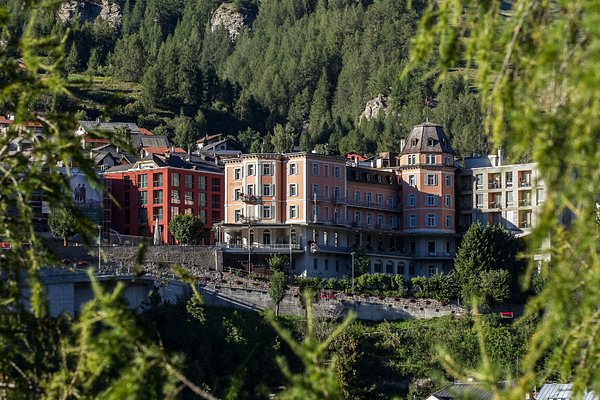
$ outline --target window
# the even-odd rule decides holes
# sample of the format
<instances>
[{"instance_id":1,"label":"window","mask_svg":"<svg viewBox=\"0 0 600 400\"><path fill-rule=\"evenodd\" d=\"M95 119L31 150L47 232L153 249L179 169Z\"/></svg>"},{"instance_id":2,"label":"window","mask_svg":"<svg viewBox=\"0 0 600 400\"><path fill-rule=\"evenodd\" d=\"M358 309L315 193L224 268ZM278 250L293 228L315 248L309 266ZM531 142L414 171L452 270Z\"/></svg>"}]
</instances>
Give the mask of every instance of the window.
<instances>
[{"instance_id":1,"label":"window","mask_svg":"<svg viewBox=\"0 0 600 400\"><path fill-rule=\"evenodd\" d=\"M247 167L247 176L254 176L255 172L254 165L252 164L248 164Z\"/></svg>"},{"instance_id":2,"label":"window","mask_svg":"<svg viewBox=\"0 0 600 400\"><path fill-rule=\"evenodd\" d=\"M179 184L180 178L179 173L171 173L171 185L176 187L179 186L180 182Z\"/></svg>"},{"instance_id":3,"label":"window","mask_svg":"<svg viewBox=\"0 0 600 400\"><path fill-rule=\"evenodd\" d=\"M248 186L247 184L246 194L249 195L254 195L254 186L253 184L249 184Z\"/></svg>"},{"instance_id":4,"label":"window","mask_svg":"<svg viewBox=\"0 0 600 400\"><path fill-rule=\"evenodd\" d=\"M163 201L163 191L161 190L156 190L154 191L153 192L153 204L161 204Z\"/></svg>"},{"instance_id":5,"label":"window","mask_svg":"<svg viewBox=\"0 0 600 400\"><path fill-rule=\"evenodd\" d=\"M370 192L369 193L365 193L365 200L367 205L370 205L371 204L372 196Z\"/></svg>"},{"instance_id":6,"label":"window","mask_svg":"<svg viewBox=\"0 0 600 400\"><path fill-rule=\"evenodd\" d=\"M360 222L360 213L359 211L355 211L354 214L354 222L357 224L361 223Z\"/></svg>"},{"instance_id":7,"label":"window","mask_svg":"<svg viewBox=\"0 0 600 400\"><path fill-rule=\"evenodd\" d=\"M426 163L429 164L435 164L436 162L436 155L434 154L426 154Z\"/></svg>"},{"instance_id":8,"label":"window","mask_svg":"<svg viewBox=\"0 0 600 400\"><path fill-rule=\"evenodd\" d=\"M410 194L409 196L408 194L407 202L408 206L412 207L416 206L416 195L412 194Z\"/></svg>"},{"instance_id":9,"label":"window","mask_svg":"<svg viewBox=\"0 0 600 400\"><path fill-rule=\"evenodd\" d=\"M513 185L513 175L512 171L505 173L505 178L506 186L508 187L512 187Z\"/></svg>"},{"instance_id":10,"label":"window","mask_svg":"<svg viewBox=\"0 0 600 400\"><path fill-rule=\"evenodd\" d=\"M483 194L477 194L476 197L476 208L480 209L483 208Z\"/></svg>"},{"instance_id":11,"label":"window","mask_svg":"<svg viewBox=\"0 0 600 400\"><path fill-rule=\"evenodd\" d=\"M367 225L371 225L372 223L372 214L368 212L366 214L366 223Z\"/></svg>"},{"instance_id":12,"label":"window","mask_svg":"<svg viewBox=\"0 0 600 400\"><path fill-rule=\"evenodd\" d=\"M206 223L207 218L207 214L206 210L202 209L203 210L199 210L199 216L204 224L205 223ZM217 221L213 219L213 222ZM220 218L219 219L220 221Z\"/></svg>"},{"instance_id":13,"label":"window","mask_svg":"<svg viewBox=\"0 0 600 400\"><path fill-rule=\"evenodd\" d=\"M326 258L324 261L324 269L327 270L328 270L329 262L328 258L327 260Z\"/></svg>"},{"instance_id":14,"label":"window","mask_svg":"<svg viewBox=\"0 0 600 400\"><path fill-rule=\"evenodd\" d=\"M417 146L418 142L418 139L412 139L411 142L411 146Z\"/></svg>"},{"instance_id":15,"label":"window","mask_svg":"<svg viewBox=\"0 0 600 400\"><path fill-rule=\"evenodd\" d=\"M236 168L234 171L234 179L236 180L240 180L242 177L242 169L240 168Z\"/></svg>"},{"instance_id":16,"label":"window","mask_svg":"<svg viewBox=\"0 0 600 400\"><path fill-rule=\"evenodd\" d=\"M185 188L189 189L193 189L194 187L193 180L193 176L191 175L185 175Z\"/></svg>"},{"instance_id":17,"label":"window","mask_svg":"<svg viewBox=\"0 0 600 400\"><path fill-rule=\"evenodd\" d=\"M339 260L336 259L335 262L335 271L338 272L339 272L339 268L340 264Z\"/></svg>"},{"instance_id":18,"label":"window","mask_svg":"<svg viewBox=\"0 0 600 400\"><path fill-rule=\"evenodd\" d=\"M323 175L324 177L328 177L329 173L329 165L324 165L323 168Z\"/></svg>"},{"instance_id":19,"label":"window","mask_svg":"<svg viewBox=\"0 0 600 400\"><path fill-rule=\"evenodd\" d=\"M452 184L451 179L451 175L446 175L445 178L445 185L447 186L451 186Z\"/></svg>"},{"instance_id":20,"label":"window","mask_svg":"<svg viewBox=\"0 0 600 400\"><path fill-rule=\"evenodd\" d=\"M200 207L206 207L207 203L206 197L206 193L204 192L200 192L198 198L198 203Z\"/></svg>"},{"instance_id":21,"label":"window","mask_svg":"<svg viewBox=\"0 0 600 400\"><path fill-rule=\"evenodd\" d=\"M185 205L194 205L193 196L193 192L191 191L186 191L185 194Z\"/></svg>"},{"instance_id":22,"label":"window","mask_svg":"<svg viewBox=\"0 0 600 400\"><path fill-rule=\"evenodd\" d=\"M431 254L435 254L436 250L436 242L434 241L429 241L427 242L428 248L428 253Z\"/></svg>"},{"instance_id":23,"label":"window","mask_svg":"<svg viewBox=\"0 0 600 400\"><path fill-rule=\"evenodd\" d=\"M329 187L328 185L324 185L324 197L327 198L329 197Z\"/></svg>"},{"instance_id":24,"label":"window","mask_svg":"<svg viewBox=\"0 0 600 400\"><path fill-rule=\"evenodd\" d=\"M435 275L436 273L436 269L435 265L429 265L428 268L428 275L431 276Z\"/></svg>"},{"instance_id":25,"label":"window","mask_svg":"<svg viewBox=\"0 0 600 400\"><path fill-rule=\"evenodd\" d=\"M297 164L293 163L290 163L288 169L288 174L291 175L296 175L297 173Z\"/></svg>"},{"instance_id":26,"label":"window","mask_svg":"<svg viewBox=\"0 0 600 400\"><path fill-rule=\"evenodd\" d=\"M408 157L408 164L410 165L414 165L416 164L417 156L416 154L409 154Z\"/></svg>"},{"instance_id":27,"label":"window","mask_svg":"<svg viewBox=\"0 0 600 400\"><path fill-rule=\"evenodd\" d=\"M297 218L297 206L293 205L291 206L289 206L289 217L290 219L294 219Z\"/></svg>"},{"instance_id":28,"label":"window","mask_svg":"<svg viewBox=\"0 0 600 400\"><path fill-rule=\"evenodd\" d=\"M377 224L379 227L383 227L384 225L384 221L383 216L379 214L377 218Z\"/></svg>"},{"instance_id":29,"label":"window","mask_svg":"<svg viewBox=\"0 0 600 400\"><path fill-rule=\"evenodd\" d=\"M318 269L318 259L316 258L314 259L313 260L313 269L316 270Z\"/></svg>"},{"instance_id":30,"label":"window","mask_svg":"<svg viewBox=\"0 0 600 400\"><path fill-rule=\"evenodd\" d=\"M141 188L147 188L148 184L148 179L147 174L143 174L138 176L138 187Z\"/></svg>"},{"instance_id":31,"label":"window","mask_svg":"<svg viewBox=\"0 0 600 400\"><path fill-rule=\"evenodd\" d=\"M446 215L445 220L445 227L447 228L451 228L451 217L450 215Z\"/></svg>"},{"instance_id":32,"label":"window","mask_svg":"<svg viewBox=\"0 0 600 400\"><path fill-rule=\"evenodd\" d=\"M215 209L220 209L221 205L221 196L218 194L213 194L212 197L212 208Z\"/></svg>"},{"instance_id":33,"label":"window","mask_svg":"<svg viewBox=\"0 0 600 400\"><path fill-rule=\"evenodd\" d=\"M416 215L412 214L409 216L408 224L410 228L416 227Z\"/></svg>"},{"instance_id":34,"label":"window","mask_svg":"<svg viewBox=\"0 0 600 400\"><path fill-rule=\"evenodd\" d=\"M163 174L161 173L154 173L153 176L153 186L157 187L163 185Z\"/></svg>"},{"instance_id":35,"label":"window","mask_svg":"<svg viewBox=\"0 0 600 400\"><path fill-rule=\"evenodd\" d=\"M297 184L290 184L289 187L289 196L297 196Z\"/></svg>"},{"instance_id":36,"label":"window","mask_svg":"<svg viewBox=\"0 0 600 400\"><path fill-rule=\"evenodd\" d=\"M161 207L154 207L153 210L153 219L155 220L162 221L163 217L163 208Z\"/></svg>"},{"instance_id":37,"label":"window","mask_svg":"<svg viewBox=\"0 0 600 400\"><path fill-rule=\"evenodd\" d=\"M198 188L201 190L206 190L207 188L206 177L204 176L199 176L198 179Z\"/></svg>"},{"instance_id":38,"label":"window","mask_svg":"<svg viewBox=\"0 0 600 400\"><path fill-rule=\"evenodd\" d=\"M377 196L377 200L378 206L383 206L384 204L384 198L383 194L378 194Z\"/></svg>"},{"instance_id":39,"label":"window","mask_svg":"<svg viewBox=\"0 0 600 400\"><path fill-rule=\"evenodd\" d=\"M544 189L542 188L538 188L537 190L536 188L536 193L537 203L538 205L543 203L545 199L544 193Z\"/></svg>"},{"instance_id":40,"label":"window","mask_svg":"<svg viewBox=\"0 0 600 400\"><path fill-rule=\"evenodd\" d=\"M447 165L451 165L451 158L447 156L445 156L445 164Z\"/></svg>"},{"instance_id":41,"label":"window","mask_svg":"<svg viewBox=\"0 0 600 400\"><path fill-rule=\"evenodd\" d=\"M318 184L313 184L312 187L312 191L313 195L314 195L318 196L319 194L319 188Z\"/></svg>"},{"instance_id":42,"label":"window","mask_svg":"<svg viewBox=\"0 0 600 400\"><path fill-rule=\"evenodd\" d=\"M146 191L142 191L144 192L140 192L140 204L143 205L147 205L148 203L148 192Z\"/></svg>"},{"instance_id":43,"label":"window","mask_svg":"<svg viewBox=\"0 0 600 400\"><path fill-rule=\"evenodd\" d=\"M445 195L445 206L447 207L451 207L452 205L452 199L451 195Z\"/></svg>"},{"instance_id":44,"label":"window","mask_svg":"<svg viewBox=\"0 0 600 400\"><path fill-rule=\"evenodd\" d=\"M476 189L478 189L478 190L483 188L483 174L476 174Z\"/></svg>"},{"instance_id":45,"label":"window","mask_svg":"<svg viewBox=\"0 0 600 400\"><path fill-rule=\"evenodd\" d=\"M240 209L234 211L234 218L235 222L237 222L241 221L242 217L242 210L238 210Z\"/></svg>"},{"instance_id":46,"label":"window","mask_svg":"<svg viewBox=\"0 0 600 400\"><path fill-rule=\"evenodd\" d=\"M426 219L426 226L429 227L433 227L437 226L437 223L435 214L427 214Z\"/></svg>"},{"instance_id":47,"label":"window","mask_svg":"<svg viewBox=\"0 0 600 400\"><path fill-rule=\"evenodd\" d=\"M319 164L315 163L313 163L312 166L312 175L314 176L318 176L319 174Z\"/></svg>"},{"instance_id":48,"label":"window","mask_svg":"<svg viewBox=\"0 0 600 400\"><path fill-rule=\"evenodd\" d=\"M434 146L435 144L435 142L433 138L428 138L427 142L427 146Z\"/></svg>"},{"instance_id":49,"label":"window","mask_svg":"<svg viewBox=\"0 0 600 400\"><path fill-rule=\"evenodd\" d=\"M426 177L426 185L431 186L437 186L438 184L438 175L434 174L427 174Z\"/></svg>"},{"instance_id":50,"label":"window","mask_svg":"<svg viewBox=\"0 0 600 400\"><path fill-rule=\"evenodd\" d=\"M334 187L333 193L333 197L334 201L338 201L338 200L340 197L340 188L338 187Z\"/></svg>"},{"instance_id":51,"label":"window","mask_svg":"<svg viewBox=\"0 0 600 400\"><path fill-rule=\"evenodd\" d=\"M234 199L235 201L239 201L241 197L241 190L240 188L236 188L235 190L234 188Z\"/></svg>"},{"instance_id":52,"label":"window","mask_svg":"<svg viewBox=\"0 0 600 400\"><path fill-rule=\"evenodd\" d=\"M426 194L425 197L425 205L428 206L436 206L437 204L436 196L431 194Z\"/></svg>"},{"instance_id":53,"label":"window","mask_svg":"<svg viewBox=\"0 0 600 400\"><path fill-rule=\"evenodd\" d=\"M328 233L329 232L325 231L323 233L323 243L324 245L328 245Z\"/></svg>"},{"instance_id":54,"label":"window","mask_svg":"<svg viewBox=\"0 0 600 400\"><path fill-rule=\"evenodd\" d=\"M267 164L262 164L262 175L273 175L273 165L269 163Z\"/></svg>"},{"instance_id":55,"label":"window","mask_svg":"<svg viewBox=\"0 0 600 400\"><path fill-rule=\"evenodd\" d=\"M148 221L147 213L147 209L145 208L139 208L138 211L138 223L142 224L146 224Z\"/></svg>"},{"instance_id":56,"label":"window","mask_svg":"<svg viewBox=\"0 0 600 400\"><path fill-rule=\"evenodd\" d=\"M360 202L360 193L359 191L355 191L354 194L354 199L356 204L359 204Z\"/></svg>"},{"instance_id":57,"label":"window","mask_svg":"<svg viewBox=\"0 0 600 400\"><path fill-rule=\"evenodd\" d=\"M171 190L171 203L176 204L180 204L180 194L179 190Z\"/></svg>"},{"instance_id":58,"label":"window","mask_svg":"<svg viewBox=\"0 0 600 400\"><path fill-rule=\"evenodd\" d=\"M411 186L416 186L416 175L409 175L408 178L408 184Z\"/></svg>"},{"instance_id":59,"label":"window","mask_svg":"<svg viewBox=\"0 0 600 400\"><path fill-rule=\"evenodd\" d=\"M262 187L262 195L267 196L272 196L273 194L272 190L272 186L269 184L263 184Z\"/></svg>"},{"instance_id":60,"label":"window","mask_svg":"<svg viewBox=\"0 0 600 400\"><path fill-rule=\"evenodd\" d=\"M506 191L506 207L512 207L513 205L513 193L512 191L508 191L507 193Z\"/></svg>"},{"instance_id":61,"label":"window","mask_svg":"<svg viewBox=\"0 0 600 400\"><path fill-rule=\"evenodd\" d=\"M339 166L335 166L333 170L333 177L336 178L340 178L340 168Z\"/></svg>"},{"instance_id":62,"label":"window","mask_svg":"<svg viewBox=\"0 0 600 400\"><path fill-rule=\"evenodd\" d=\"M179 207L171 207L170 212L172 217L180 214L179 209Z\"/></svg>"},{"instance_id":63,"label":"window","mask_svg":"<svg viewBox=\"0 0 600 400\"><path fill-rule=\"evenodd\" d=\"M212 191L215 192L220 192L221 190L221 180L218 178L212 178Z\"/></svg>"},{"instance_id":64,"label":"window","mask_svg":"<svg viewBox=\"0 0 600 400\"><path fill-rule=\"evenodd\" d=\"M336 232L334 234L334 247L338 247L339 243L339 234L340 233Z\"/></svg>"},{"instance_id":65,"label":"window","mask_svg":"<svg viewBox=\"0 0 600 400\"><path fill-rule=\"evenodd\" d=\"M267 219L271 219L272 217L272 208L269 206L263 206L262 209L262 218Z\"/></svg>"}]
</instances>

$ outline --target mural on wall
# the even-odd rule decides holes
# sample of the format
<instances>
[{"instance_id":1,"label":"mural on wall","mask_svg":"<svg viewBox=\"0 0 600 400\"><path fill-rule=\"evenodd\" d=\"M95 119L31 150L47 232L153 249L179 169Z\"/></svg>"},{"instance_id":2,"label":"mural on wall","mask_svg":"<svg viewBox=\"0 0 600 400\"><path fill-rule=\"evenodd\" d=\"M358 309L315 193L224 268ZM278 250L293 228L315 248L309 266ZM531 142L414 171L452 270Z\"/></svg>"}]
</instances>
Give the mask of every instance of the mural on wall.
<instances>
[{"instance_id":1,"label":"mural on wall","mask_svg":"<svg viewBox=\"0 0 600 400\"><path fill-rule=\"evenodd\" d=\"M70 185L70 194L72 197L73 202L88 219L97 224L102 224L103 191L102 187L94 188L87 180L85 175L76 168L70 169L71 174L69 179ZM66 175L68 170L64 169L60 172Z\"/></svg>"}]
</instances>

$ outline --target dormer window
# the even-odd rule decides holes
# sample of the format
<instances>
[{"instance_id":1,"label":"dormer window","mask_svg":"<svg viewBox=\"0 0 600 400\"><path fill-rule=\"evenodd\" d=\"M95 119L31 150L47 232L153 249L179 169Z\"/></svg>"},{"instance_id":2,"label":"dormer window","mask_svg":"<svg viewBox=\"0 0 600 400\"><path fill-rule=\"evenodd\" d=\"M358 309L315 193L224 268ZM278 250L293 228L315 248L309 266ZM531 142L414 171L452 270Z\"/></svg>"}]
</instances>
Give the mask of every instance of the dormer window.
<instances>
[{"instance_id":1,"label":"dormer window","mask_svg":"<svg viewBox=\"0 0 600 400\"><path fill-rule=\"evenodd\" d=\"M427 146L434 146L435 142L433 138L428 138L427 142Z\"/></svg>"},{"instance_id":2,"label":"dormer window","mask_svg":"<svg viewBox=\"0 0 600 400\"><path fill-rule=\"evenodd\" d=\"M411 142L411 146L417 146L418 140L419 139L412 139Z\"/></svg>"}]
</instances>

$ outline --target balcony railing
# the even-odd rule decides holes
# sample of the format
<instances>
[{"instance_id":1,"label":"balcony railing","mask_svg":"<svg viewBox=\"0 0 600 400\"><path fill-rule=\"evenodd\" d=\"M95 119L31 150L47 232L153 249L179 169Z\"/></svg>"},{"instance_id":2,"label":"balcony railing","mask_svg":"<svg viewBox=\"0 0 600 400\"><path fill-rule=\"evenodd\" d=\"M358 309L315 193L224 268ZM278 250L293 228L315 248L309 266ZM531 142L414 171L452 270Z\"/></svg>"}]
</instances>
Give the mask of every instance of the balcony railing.
<instances>
[{"instance_id":1,"label":"balcony railing","mask_svg":"<svg viewBox=\"0 0 600 400\"><path fill-rule=\"evenodd\" d=\"M519 222L519 228L531 228L531 223L527 221L523 221Z\"/></svg>"},{"instance_id":2,"label":"balcony railing","mask_svg":"<svg viewBox=\"0 0 600 400\"><path fill-rule=\"evenodd\" d=\"M495 182L489 182L488 187L488 189L501 189L501 182L497 181L493 181Z\"/></svg>"},{"instance_id":3,"label":"balcony railing","mask_svg":"<svg viewBox=\"0 0 600 400\"><path fill-rule=\"evenodd\" d=\"M387 202L367 201L352 199L347 199L347 205L351 206L371 208L374 209L379 209L395 211L400 209L398 204Z\"/></svg>"},{"instance_id":4,"label":"balcony railing","mask_svg":"<svg viewBox=\"0 0 600 400\"><path fill-rule=\"evenodd\" d=\"M493 202L488 204L488 209L501 209L502 207L502 203L499 201L495 202Z\"/></svg>"},{"instance_id":5,"label":"balcony railing","mask_svg":"<svg viewBox=\"0 0 600 400\"><path fill-rule=\"evenodd\" d=\"M523 199L519 200L519 206L531 206L531 200L529 199Z\"/></svg>"},{"instance_id":6,"label":"balcony railing","mask_svg":"<svg viewBox=\"0 0 600 400\"><path fill-rule=\"evenodd\" d=\"M249 248L247 244L237 244L220 242L216 245L224 249L239 250L249 251L248 250L269 251L286 250L284 251L297 250L303 250L300 244L271 244L253 243Z\"/></svg>"},{"instance_id":7,"label":"balcony railing","mask_svg":"<svg viewBox=\"0 0 600 400\"><path fill-rule=\"evenodd\" d=\"M530 187L531 185L531 181L527 180L522 180L524 181L519 181L519 187Z\"/></svg>"}]
</instances>

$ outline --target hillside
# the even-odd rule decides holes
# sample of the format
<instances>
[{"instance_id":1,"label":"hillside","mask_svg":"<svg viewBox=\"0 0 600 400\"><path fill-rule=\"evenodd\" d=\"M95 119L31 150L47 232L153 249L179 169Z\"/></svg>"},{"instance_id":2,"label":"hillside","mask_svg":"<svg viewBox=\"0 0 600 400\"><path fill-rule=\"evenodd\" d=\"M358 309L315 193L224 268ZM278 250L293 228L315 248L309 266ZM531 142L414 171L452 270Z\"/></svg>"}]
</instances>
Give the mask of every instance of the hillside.
<instances>
[{"instance_id":1,"label":"hillside","mask_svg":"<svg viewBox=\"0 0 600 400\"><path fill-rule=\"evenodd\" d=\"M333 152L357 151L367 153L398 149L400 140L413 125L427 119L444 125L456 149L462 155L487 152L488 145L482 133L481 116L478 97L461 79L451 77L434 90L434 79L423 81L415 74L403 80L400 76L424 1L412 1L412 8L407 8L405 0L287 0L277 1L237 0L231 3L213 0L85 0L61 6L62 13L53 12L40 19L36 28L40 33L69 32L66 48L65 68L72 74L84 73L94 77L90 86L76 85L75 100L48 103L55 107L84 110L88 119L97 117L108 103L111 117L136 121L143 126L174 136L178 128L189 127L199 136L209 132L224 132L236 138L249 150L258 150L278 124L289 127L296 135L296 144L306 151L326 142ZM11 8L16 33L22 28L21 1L2 0ZM385 98L385 111L370 115L368 102Z\"/></svg>"}]
</instances>

